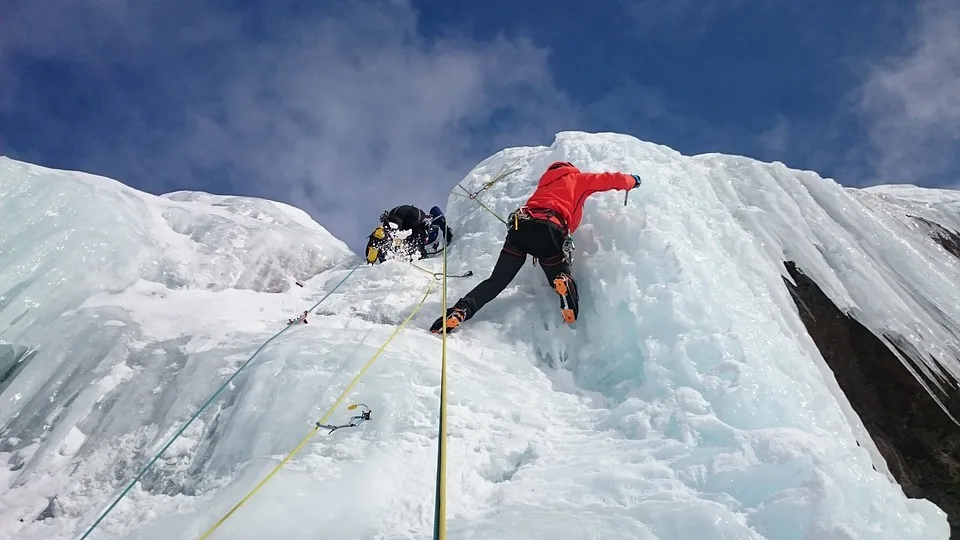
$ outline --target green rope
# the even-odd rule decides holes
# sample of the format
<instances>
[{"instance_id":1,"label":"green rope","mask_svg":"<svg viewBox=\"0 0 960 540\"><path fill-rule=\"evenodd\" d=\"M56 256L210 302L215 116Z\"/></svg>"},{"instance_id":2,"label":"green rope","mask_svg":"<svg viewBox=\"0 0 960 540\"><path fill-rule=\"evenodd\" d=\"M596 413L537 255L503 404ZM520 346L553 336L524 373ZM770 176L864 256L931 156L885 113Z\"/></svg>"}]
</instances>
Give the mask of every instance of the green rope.
<instances>
[{"instance_id":1,"label":"green rope","mask_svg":"<svg viewBox=\"0 0 960 540\"><path fill-rule=\"evenodd\" d=\"M478 197L483 192L494 185L497 182L521 170L520 166L507 171L507 169L520 161L520 157L512 162L509 166L505 164L502 167L495 177L489 181L484 183L480 189L472 193L469 192L469 198L474 199Z\"/></svg>"},{"instance_id":2,"label":"green rope","mask_svg":"<svg viewBox=\"0 0 960 540\"><path fill-rule=\"evenodd\" d=\"M84 540L103 520L129 492L138 481L149 471L162 455L218 396L232 381L242 370L246 368L263 349L275 339L281 335L294 325L286 326L261 345L246 362L239 367L195 413L189 419L140 471L130 483L79 539ZM311 312L315 309L343 284L353 273L363 265L364 261L360 261L343 279L306 312Z\"/></svg>"},{"instance_id":3,"label":"green rope","mask_svg":"<svg viewBox=\"0 0 960 540\"><path fill-rule=\"evenodd\" d=\"M509 225L509 223L498 215L498 214L488 207L481 201L477 198L471 198L484 209L499 220L506 225ZM464 191L469 194L469 193L462 185L458 184L458 186Z\"/></svg>"},{"instance_id":4,"label":"green rope","mask_svg":"<svg viewBox=\"0 0 960 540\"><path fill-rule=\"evenodd\" d=\"M458 183L457 187L464 191L465 195L461 195L457 192L452 194L463 196L478 203L484 209L507 226L509 223L479 200L479 196L482 192L491 187L497 182L519 171L519 167L508 170L507 169L513 166L521 160L518 158L509 165L504 164L493 179L485 183L477 192L473 193L468 190Z\"/></svg>"}]
</instances>

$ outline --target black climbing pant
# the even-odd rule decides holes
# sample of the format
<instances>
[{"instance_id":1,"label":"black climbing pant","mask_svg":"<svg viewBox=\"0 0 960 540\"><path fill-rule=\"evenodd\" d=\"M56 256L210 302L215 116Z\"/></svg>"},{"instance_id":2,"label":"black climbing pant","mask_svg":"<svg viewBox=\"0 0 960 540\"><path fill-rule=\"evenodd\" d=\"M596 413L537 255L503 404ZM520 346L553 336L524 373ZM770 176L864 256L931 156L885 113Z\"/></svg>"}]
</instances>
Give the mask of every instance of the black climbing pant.
<instances>
[{"instance_id":1,"label":"black climbing pant","mask_svg":"<svg viewBox=\"0 0 960 540\"><path fill-rule=\"evenodd\" d=\"M466 311L466 319L470 318L486 304L500 294L515 277L525 263L527 254L539 259L539 264L551 286L555 278L562 273L570 277L570 267L562 248L565 239L563 234L555 224L543 220L520 220L516 229L510 228L490 277L480 283L458 301L455 307L463 307Z\"/></svg>"}]
</instances>

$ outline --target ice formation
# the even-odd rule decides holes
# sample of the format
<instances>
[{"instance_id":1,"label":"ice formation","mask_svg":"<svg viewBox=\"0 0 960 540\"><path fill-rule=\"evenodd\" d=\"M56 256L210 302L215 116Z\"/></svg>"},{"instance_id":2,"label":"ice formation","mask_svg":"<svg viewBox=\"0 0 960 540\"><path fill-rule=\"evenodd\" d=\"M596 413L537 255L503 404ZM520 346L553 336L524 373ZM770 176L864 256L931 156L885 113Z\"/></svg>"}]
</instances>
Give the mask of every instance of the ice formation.
<instances>
[{"instance_id":1,"label":"ice formation","mask_svg":"<svg viewBox=\"0 0 960 540\"><path fill-rule=\"evenodd\" d=\"M928 501L908 499L894 483L807 334L782 280L784 259L796 261L840 307L875 329L904 337L923 354L904 360L932 389L941 373L958 375L956 329L960 328L959 265L902 214L909 211L944 223L957 218L958 195L917 189L850 190L815 174L730 155L683 156L668 148L616 134L561 133L550 147L509 148L480 163L459 185L477 190L505 166L518 169L480 195L492 215L453 184L445 212L457 236L449 251L449 273L474 271L470 278L448 280L450 303L489 274L505 231L500 220L528 197L540 173L553 160L570 160L586 171L617 170L640 174L645 183L624 202L622 191L595 195L587 202L572 269L581 286L581 317L575 328L565 327L540 269L528 265L506 291L449 338L448 538L760 539L949 538L945 514ZM0 166L0 464L0 536L31 540L76 538L85 531L142 465L262 342L325 294L361 259L297 209L267 201L191 193L154 197L102 178L1 160ZM241 499L297 443L422 296L433 277L407 264L393 261L356 271L313 315L272 344L199 419L92 533L90 539L197 538ZM441 340L424 330L441 312L436 286L423 307L362 380L350 399L370 405L375 417L358 428L319 435L210 538L430 538L432 529ZM439 272L439 259L420 262Z\"/></svg>"}]
</instances>

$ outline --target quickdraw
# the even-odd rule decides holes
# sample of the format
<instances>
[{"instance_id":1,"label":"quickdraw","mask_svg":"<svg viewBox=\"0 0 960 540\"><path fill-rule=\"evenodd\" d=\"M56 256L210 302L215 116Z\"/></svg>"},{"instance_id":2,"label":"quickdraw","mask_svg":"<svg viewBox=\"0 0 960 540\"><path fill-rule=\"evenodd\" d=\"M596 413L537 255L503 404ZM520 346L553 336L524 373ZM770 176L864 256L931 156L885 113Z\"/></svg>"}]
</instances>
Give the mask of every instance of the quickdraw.
<instances>
[{"instance_id":1,"label":"quickdraw","mask_svg":"<svg viewBox=\"0 0 960 540\"><path fill-rule=\"evenodd\" d=\"M569 264L573 262L573 258L572 254L575 249L575 245L572 236L567 236L563 242L562 249Z\"/></svg>"},{"instance_id":2,"label":"quickdraw","mask_svg":"<svg viewBox=\"0 0 960 540\"><path fill-rule=\"evenodd\" d=\"M348 407L348 410L354 410L358 407L362 408L360 415L351 416L347 424L338 425L326 424L318 422L316 424L317 429L329 429L328 435L341 428L355 427L362 423L371 419L371 414L372 412L368 406L364 404L353 404Z\"/></svg>"},{"instance_id":3,"label":"quickdraw","mask_svg":"<svg viewBox=\"0 0 960 540\"><path fill-rule=\"evenodd\" d=\"M434 272L411 262L412 267L425 273L429 274L436 280L440 280L445 277L450 278L464 278L469 277L474 275L473 271L471 270L458 274L446 274L445 276L443 272Z\"/></svg>"},{"instance_id":4,"label":"quickdraw","mask_svg":"<svg viewBox=\"0 0 960 540\"><path fill-rule=\"evenodd\" d=\"M444 277L451 278L464 278L469 277L474 275L471 269L465 272L458 274L446 274L445 276L443 272L432 272L433 279L439 280Z\"/></svg>"}]
</instances>

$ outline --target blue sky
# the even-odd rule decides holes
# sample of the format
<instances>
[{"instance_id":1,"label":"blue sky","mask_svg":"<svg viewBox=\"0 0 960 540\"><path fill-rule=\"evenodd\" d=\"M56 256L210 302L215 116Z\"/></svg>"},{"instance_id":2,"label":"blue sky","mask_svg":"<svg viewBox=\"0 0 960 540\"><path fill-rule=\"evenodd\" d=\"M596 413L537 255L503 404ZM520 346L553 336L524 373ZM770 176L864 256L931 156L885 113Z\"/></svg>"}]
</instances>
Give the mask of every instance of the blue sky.
<instances>
[{"instance_id":1,"label":"blue sky","mask_svg":"<svg viewBox=\"0 0 960 540\"><path fill-rule=\"evenodd\" d=\"M689 153L717 152L739 154L815 171L850 186L895 182L957 187L960 173L960 4L954 1L852 0L841 2L647 0L405 1L104 0L100 2L13 0L0 8L0 154L34 163L101 174L153 193L185 189L268 197L300 207L357 250L382 210L396 204L443 205L450 187L479 160L506 146L550 144L557 130L621 131Z\"/></svg>"}]
</instances>

